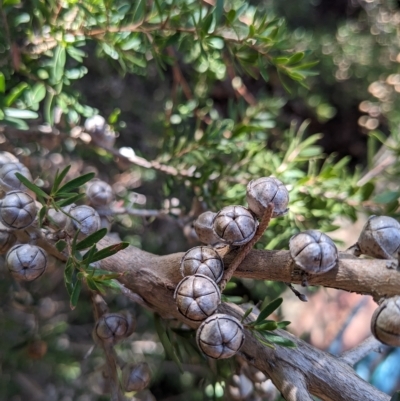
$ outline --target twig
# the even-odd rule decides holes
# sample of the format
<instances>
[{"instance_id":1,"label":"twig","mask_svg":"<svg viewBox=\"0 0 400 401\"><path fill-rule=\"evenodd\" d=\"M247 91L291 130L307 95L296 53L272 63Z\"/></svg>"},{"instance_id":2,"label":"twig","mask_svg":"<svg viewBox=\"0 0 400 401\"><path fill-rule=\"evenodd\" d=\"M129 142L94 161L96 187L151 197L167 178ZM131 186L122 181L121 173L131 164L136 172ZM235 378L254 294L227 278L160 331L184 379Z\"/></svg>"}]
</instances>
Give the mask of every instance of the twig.
<instances>
[{"instance_id":1,"label":"twig","mask_svg":"<svg viewBox=\"0 0 400 401\"><path fill-rule=\"evenodd\" d=\"M372 352L376 352L381 353L385 346L372 335L366 339L361 343L355 347L343 353L342 354L339 359L347 363L352 366L353 366L367 355Z\"/></svg>"},{"instance_id":2,"label":"twig","mask_svg":"<svg viewBox=\"0 0 400 401\"><path fill-rule=\"evenodd\" d=\"M287 283L287 282L285 283L294 294L303 302L308 302L308 299L306 295L301 293L297 290L295 289L291 283Z\"/></svg>"},{"instance_id":3,"label":"twig","mask_svg":"<svg viewBox=\"0 0 400 401\"><path fill-rule=\"evenodd\" d=\"M273 213L274 207L273 203L269 203L265 211L255 234L251 241L250 241L242 247L232 262L229 267L224 273L223 277L220 284L221 292L225 289L227 283L231 278L237 268L243 261L247 255L253 247L259 240L265 231L268 227Z\"/></svg>"}]
</instances>

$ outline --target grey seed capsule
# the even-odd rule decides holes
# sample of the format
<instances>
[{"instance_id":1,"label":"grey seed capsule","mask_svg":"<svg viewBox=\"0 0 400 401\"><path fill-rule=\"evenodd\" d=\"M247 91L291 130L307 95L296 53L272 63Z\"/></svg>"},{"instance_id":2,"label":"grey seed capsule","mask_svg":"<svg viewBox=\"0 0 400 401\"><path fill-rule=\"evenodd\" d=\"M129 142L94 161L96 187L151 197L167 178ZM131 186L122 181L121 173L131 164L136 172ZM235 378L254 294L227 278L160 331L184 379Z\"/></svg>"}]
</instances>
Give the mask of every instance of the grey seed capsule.
<instances>
[{"instance_id":1,"label":"grey seed capsule","mask_svg":"<svg viewBox=\"0 0 400 401\"><path fill-rule=\"evenodd\" d=\"M210 278L217 283L221 280L224 270L223 262L218 253L211 247L199 246L193 248L186 252L181 261L180 270L183 277L197 274L201 274Z\"/></svg>"},{"instance_id":2,"label":"grey seed capsule","mask_svg":"<svg viewBox=\"0 0 400 401\"><path fill-rule=\"evenodd\" d=\"M27 188L22 184L22 182L16 177L15 173L19 173L30 181L32 181L32 177L27 167L22 164L17 162L18 163L7 163L0 167L0 185L4 191L18 190L22 189L23 190Z\"/></svg>"},{"instance_id":3,"label":"grey seed capsule","mask_svg":"<svg viewBox=\"0 0 400 401\"><path fill-rule=\"evenodd\" d=\"M292 237L289 242L289 248L291 256L295 262L300 268L308 273L315 274L319 274L324 273L336 266L338 259L338 252L336 246L332 240L325 234L316 230L307 230Z\"/></svg>"},{"instance_id":4,"label":"grey seed capsule","mask_svg":"<svg viewBox=\"0 0 400 401\"><path fill-rule=\"evenodd\" d=\"M213 223L216 213L210 212L212 211L208 211L201 214L197 218L194 223L194 228L199 239L203 243L209 245L214 245L221 241L214 231L213 227Z\"/></svg>"},{"instance_id":5,"label":"grey seed capsule","mask_svg":"<svg viewBox=\"0 0 400 401\"><path fill-rule=\"evenodd\" d=\"M371 319L371 330L374 336L380 341L385 344L397 347L400 347L400 295L384 300L375 311Z\"/></svg>"},{"instance_id":6,"label":"grey seed capsule","mask_svg":"<svg viewBox=\"0 0 400 401\"><path fill-rule=\"evenodd\" d=\"M363 228L357 243L361 253L379 259L391 259L393 254L399 250L400 244L400 224L393 218L386 216L371 216L368 220Z\"/></svg>"},{"instance_id":7,"label":"grey seed capsule","mask_svg":"<svg viewBox=\"0 0 400 401\"><path fill-rule=\"evenodd\" d=\"M274 209L272 217L279 217L285 215L288 211L289 194L285 186L281 181L274 177L262 177L258 179L250 181L247 186L247 195L246 195L249 208L258 218L262 217L269 203L273 203Z\"/></svg>"},{"instance_id":8,"label":"grey seed capsule","mask_svg":"<svg viewBox=\"0 0 400 401\"><path fill-rule=\"evenodd\" d=\"M8 229L3 225L0 222L0 254L4 254L14 245L16 241L16 237L12 231L12 230Z\"/></svg>"},{"instance_id":9,"label":"grey seed capsule","mask_svg":"<svg viewBox=\"0 0 400 401\"><path fill-rule=\"evenodd\" d=\"M216 359L230 358L238 352L244 341L244 332L243 327L237 319L229 315L223 314L214 314L205 320L200 326L197 331L196 337L197 345L202 352L209 357Z\"/></svg>"},{"instance_id":10,"label":"grey seed capsule","mask_svg":"<svg viewBox=\"0 0 400 401\"><path fill-rule=\"evenodd\" d=\"M151 372L148 364L144 362L141 362L134 365L127 365L123 368L122 373L122 384L124 391L130 392L133 391L139 392L146 388L149 384L151 379Z\"/></svg>"},{"instance_id":11,"label":"grey seed capsule","mask_svg":"<svg viewBox=\"0 0 400 401\"><path fill-rule=\"evenodd\" d=\"M132 315L127 312L123 312L119 313L107 313L102 316L96 323L94 331L94 337L98 338L102 341L112 345L117 343L128 337L132 334L134 330L136 325Z\"/></svg>"},{"instance_id":12,"label":"grey seed capsule","mask_svg":"<svg viewBox=\"0 0 400 401\"><path fill-rule=\"evenodd\" d=\"M215 217L213 224L214 231L221 241L227 244L237 246L243 245L250 241L255 235L257 228L257 222L256 220L249 210L241 206L228 206L219 211Z\"/></svg>"},{"instance_id":13,"label":"grey seed capsule","mask_svg":"<svg viewBox=\"0 0 400 401\"><path fill-rule=\"evenodd\" d=\"M19 229L24 229L33 223L37 214L37 208L35 202L31 196L24 192L16 190L7 193L0 205L0 220L6 227L18 230Z\"/></svg>"},{"instance_id":14,"label":"grey seed capsule","mask_svg":"<svg viewBox=\"0 0 400 401\"><path fill-rule=\"evenodd\" d=\"M35 280L43 274L47 266L47 254L43 249L35 245L23 244L19 244L10 249L6 256L6 265L11 274L18 280L29 281Z\"/></svg>"},{"instance_id":15,"label":"grey seed capsule","mask_svg":"<svg viewBox=\"0 0 400 401\"><path fill-rule=\"evenodd\" d=\"M200 274L193 275L184 277L178 284L175 291L174 297L176 301L179 312L188 319L194 321L202 321L214 313L221 301L221 293L216 283L210 278Z\"/></svg>"},{"instance_id":16,"label":"grey seed capsule","mask_svg":"<svg viewBox=\"0 0 400 401\"><path fill-rule=\"evenodd\" d=\"M10 153L5 151L1 151L0 154L0 167L7 163L19 163L19 161L17 157Z\"/></svg>"},{"instance_id":17,"label":"grey seed capsule","mask_svg":"<svg viewBox=\"0 0 400 401\"><path fill-rule=\"evenodd\" d=\"M73 227L72 234L80 229L79 237L83 238L90 235L99 230L101 226L101 222L100 217L97 211L91 207L84 205L72 207L69 214L73 217L70 226L67 230L71 233L70 227Z\"/></svg>"},{"instance_id":18,"label":"grey seed capsule","mask_svg":"<svg viewBox=\"0 0 400 401\"><path fill-rule=\"evenodd\" d=\"M113 199L114 195L111 186L107 183L103 181L99 180L95 180L88 185L87 192L87 196L89 201L92 206L97 207L107 206Z\"/></svg>"},{"instance_id":19,"label":"grey seed capsule","mask_svg":"<svg viewBox=\"0 0 400 401\"><path fill-rule=\"evenodd\" d=\"M232 375L231 382L228 388L229 393L233 399L239 401L247 399L252 393L254 388L253 384L250 379L243 374L238 375Z\"/></svg>"},{"instance_id":20,"label":"grey seed capsule","mask_svg":"<svg viewBox=\"0 0 400 401\"><path fill-rule=\"evenodd\" d=\"M63 210L57 210L53 208L49 208L47 212L47 225L51 228L56 231L62 230L69 226L71 223L71 219L66 213L70 212L71 206L66 206L68 207L60 208Z\"/></svg>"}]
</instances>

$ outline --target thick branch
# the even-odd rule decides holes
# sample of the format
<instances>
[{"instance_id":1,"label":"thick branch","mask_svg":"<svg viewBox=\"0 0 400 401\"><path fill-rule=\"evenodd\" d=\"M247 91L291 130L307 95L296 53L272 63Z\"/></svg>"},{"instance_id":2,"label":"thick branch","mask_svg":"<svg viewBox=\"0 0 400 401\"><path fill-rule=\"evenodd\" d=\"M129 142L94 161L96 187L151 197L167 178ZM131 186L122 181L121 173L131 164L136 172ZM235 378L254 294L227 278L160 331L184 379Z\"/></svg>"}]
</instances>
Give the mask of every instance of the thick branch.
<instances>
[{"instance_id":1,"label":"thick branch","mask_svg":"<svg viewBox=\"0 0 400 401\"><path fill-rule=\"evenodd\" d=\"M322 351L318 350L288 333L282 330L279 334L297 343L296 350L277 346L275 350L266 348L256 340L250 332L246 332L246 338L241 353L249 362L268 375L289 401L311 400L308 392L317 396L325 401L388 401L389 397L361 379L347 363ZM175 318L195 329L199 324L187 320L178 311L173 299L173 295L176 285L181 279L179 265L182 253L163 256L156 256L129 246L128 248L101 262L101 268L116 272L125 272L120 281L131 290L139 295L156 311L165 318ZM400 273L392 270L386 272L385 262L380 261L348 259L343 254L341 261L333 274L328 273L316 279L310 278L310 283L365 293L372 293L378 298L384 294L399 293ZM235 273L243 277L284 281L301 282L300 274L293 271L288 252L252 251ZM223 303L217 311L239 317L244 313L235 305ZM101 246L109 245L109 239L101 240ZM383 274L373 273L374 269L383 269ZM227 262L235 256L229 254L226 258Z\"/></svg>"}]
</instances>

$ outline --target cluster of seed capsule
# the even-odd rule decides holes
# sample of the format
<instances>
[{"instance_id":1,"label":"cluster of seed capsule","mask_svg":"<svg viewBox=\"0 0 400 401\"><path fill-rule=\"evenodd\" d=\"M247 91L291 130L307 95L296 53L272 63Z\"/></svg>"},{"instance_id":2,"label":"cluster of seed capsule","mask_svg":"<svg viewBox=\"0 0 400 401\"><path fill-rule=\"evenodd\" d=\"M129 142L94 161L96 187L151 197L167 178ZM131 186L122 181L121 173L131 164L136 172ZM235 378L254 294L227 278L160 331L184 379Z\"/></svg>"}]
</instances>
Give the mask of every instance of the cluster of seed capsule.
<instances>
[{"instance_id":1,"label":"cluster of seed capsule","mask_svg":"<svg viewBox=\"0 0 400 401\"><path fill-rule=\"evenodd\" d=\"M218 243L233 246L243 246L252 240L257 231L258 223L270 202L274 205L273 217L278 217L287 213L289 197L286 187L277 179L273 177L264 177L250 182L247 187L247 196L248 208L237 205L225 207L217 213L207 212L201 214L195 222L194 227L200 241L207 245L195 247L186 252L181 261L180 270L184 278L178 284L175 291L175 298L179 312L188 319L197 322L202 322L197 331L196 340L201 351L206 355L215 359L229 358L239 350L244 340L244 332L242 324L234 317L216 312L221 301L221 294L218 284L222 279L224 272L223 262L215 247Z\"/></svg>"},{"instance_id":2,"label":"cluster of seed capsule","mask_svg":"<svg viewBox=\"0 0 400 401\"><path fill-rule=\"evenodd\" d=\"M13 155L7 152L0 152L0 194L2 198L0 202L0 254L6 254L5 259L7 268L16 279L26 281L32 281L41 276L46 270L48 259L46 251L35 244L18 243L19 232L25 231L33 238L38 238L38 233L42 233L38 226L38 212L42 207L17 177L16 172L32 182L32 177L28 168L24 165ZM45 229L49 232L56 234L60 237L67 235L72 237L79 229L79 237L83 238L93 233L101 228L101 219L94 207L103 207L112 201L113 194L109 185L101 181L95 181L89 185L87 191L88 199L92 206L72 204L58 210L49 208L45 221Z\"/></svg>"}]
</instances>

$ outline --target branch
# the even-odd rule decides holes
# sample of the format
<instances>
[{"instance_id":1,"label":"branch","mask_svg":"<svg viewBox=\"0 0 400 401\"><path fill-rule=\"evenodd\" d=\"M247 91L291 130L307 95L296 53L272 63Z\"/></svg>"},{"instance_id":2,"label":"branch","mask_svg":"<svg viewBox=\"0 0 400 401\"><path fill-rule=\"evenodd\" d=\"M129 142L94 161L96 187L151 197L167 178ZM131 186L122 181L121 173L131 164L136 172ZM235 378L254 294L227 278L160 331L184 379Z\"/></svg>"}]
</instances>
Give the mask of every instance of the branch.
<instances>
[{"instance_id":1,"label":"branch","mask_svg":"<svg viewBox=\"0 0 400 401\"><path fill-rule=\"evenodd\" d=\"M385 346L381 342L371 335L371 336L364 340L361 344L343 353L340 357L340 359L352 366L353 366L367 355L372 352L376 352L381 353Z\"/></svg>"},{"instance_id":2,"label":"branch","mask_svg":"<svg viewBox=\"0 0 400 401\"><path fill-rule=\"evenodd\" d=\"M270 377L274 383L289 401L311 400L308 392L326 401L387 401L391 398L360 378L349 365L340 359L315 348L284 331L279 331L279 335L287 338L296 343L297 348L291 349L277 346L275 350L264 347L248 330L241 354L246 360ZM174 318L193 328L197 328L198 323L187 320L178 312L173 297L174 290L181 277L179 270L180 261L183 253L161 256L157 256L129 246L115 255L101 261L101 268L106 270L124 274L119 281L132 291L142 297L147 304L164 318ZM346 254L342 254L340 262L337 268L316 278L311 277L309 281L314 284L371 294L378 298L385 294L390 295L398 294L400 286L400 273L393 270L386 270L385 261L350 259ZM234 274L243 277L301 283L301 274L293 267L288 251L252 251L246 258ZM241 318L243 311L237 305L222 303L217 312L225 313ZM112 240L105 238L99 243L99 247L109 246ZM235 251L225 256L227 263L235 257Z\"/></svg>"}]
</instances>

